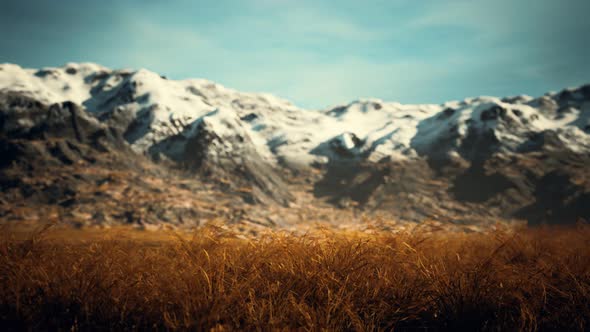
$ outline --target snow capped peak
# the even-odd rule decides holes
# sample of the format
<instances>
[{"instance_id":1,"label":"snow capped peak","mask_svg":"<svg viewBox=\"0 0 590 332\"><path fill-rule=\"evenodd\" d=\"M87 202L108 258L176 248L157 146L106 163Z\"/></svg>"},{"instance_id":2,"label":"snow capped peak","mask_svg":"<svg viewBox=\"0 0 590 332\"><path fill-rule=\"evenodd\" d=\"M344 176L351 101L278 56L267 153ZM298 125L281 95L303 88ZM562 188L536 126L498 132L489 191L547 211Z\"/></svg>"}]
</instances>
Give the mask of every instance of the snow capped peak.
<instances>
[{"instance_id":1,"label":"snow capped peak","mask_svg":"<svg viewBox=\"0 0 590 332\"><path fill-rule=\"evenodd\" d=\"M187 141L202 127L224 139L219 149L240 150L237 145L248 144L265 160L273 164L279 163L293 167L301 167L346 159L365 159L373 161L386 157L393 159L405 159L425 156L466 154L465 149L477 135L493 135L501 151L516 151L535 133L553 130L569 149L586 152L590 144L590 85L567 89L535 98L524 95L502 98L482 96L440 104L408 105L367 98L319 111L304 110L287 101L268 94L243 93L204 79L171 80L145 69L133 70L112 70L93 63L69 63L63 66L38 69L25 69L13 64L0 64L0 91L17 91L46 103L71 101L84 107L101 119L121 129L133 149L142 153L164 153L173 157L184 152Z\"/></svg>"}]
</instances>

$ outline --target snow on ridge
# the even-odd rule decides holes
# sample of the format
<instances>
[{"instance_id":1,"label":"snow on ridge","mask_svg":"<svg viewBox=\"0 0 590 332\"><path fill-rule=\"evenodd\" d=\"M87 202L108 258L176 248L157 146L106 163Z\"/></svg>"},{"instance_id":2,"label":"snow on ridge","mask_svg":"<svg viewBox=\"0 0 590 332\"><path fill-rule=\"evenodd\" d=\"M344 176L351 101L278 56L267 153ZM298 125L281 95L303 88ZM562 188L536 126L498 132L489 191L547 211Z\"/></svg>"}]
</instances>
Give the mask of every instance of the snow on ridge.
<instances>
[{"instance_id":1,"label":"snow on ridge","mask_svg":"<svg viewBox=\"0 0 590 332\"><path fill-rule=\"evenodd\" d=\"M456 151L472 130L491 131L504 142L508 151L527 139L531 134L553 129L572 151L590 151L590 86L567 89L536 98L524 95L502 98L483 96L439 104L408 105L371 98L364 98L324 110L314 111L298 108L288 101L269 94L240 92L204 79L171 80L145 69L135 70L124 69L112 70L94 63L69 63L61 67L50 67L39 69L25 69L13 64L0 64L0 90L19 91L48 103L73 101L102 116L106 115L119 119L114 115L120 114L129 119L127 137L132 147L139 152L147 152L159 143L176 151L182 150L182 139L179 146L168 145L167 140L175 136L187 138L194 133L195 123L206 118L222 136L232 139L224 130L238 127L245 131L258 153L274 163L276 159L289 165L304 166L336 159L365 158L375 161L388 156L394 159L414 158L418 154L444 142L450 152ZM218 124L232 123L226 127Z\"/></svg>"}]
</instances>

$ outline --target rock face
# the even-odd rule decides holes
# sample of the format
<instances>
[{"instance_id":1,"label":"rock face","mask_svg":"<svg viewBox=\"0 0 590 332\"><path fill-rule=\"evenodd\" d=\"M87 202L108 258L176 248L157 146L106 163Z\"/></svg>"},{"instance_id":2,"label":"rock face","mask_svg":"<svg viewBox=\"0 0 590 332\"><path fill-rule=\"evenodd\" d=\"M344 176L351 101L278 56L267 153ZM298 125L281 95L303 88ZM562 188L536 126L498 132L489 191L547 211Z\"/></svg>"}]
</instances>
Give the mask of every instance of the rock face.
<instances>
[{"instance_id":1,"label":"rock face","mask_svg":"<svg viewBox=\"0 0 590 332\"><path fill-rule=\"evenodd\" d=\"M273 200L286 206L292 198L286 185L271 164L256 148L248 132L241 124L239 119L228 114L223 118L216 117L221 110L216 110L212 115L203 117L195 126L193 135L189 135L184 145L184 150L180 155L172 156L177 162L192 170L196 170L203 176L218 180L224 180L235 189L244 188L251 192L247 199L248 203L271 203Z\"/></svg>"},{"instance_id":2,"label":"rock face","mask_svg":"<svg viewBox=\"0 0 590 332\"><path fill-rule=\"evenodd\" d=\"M2 159L1 166L6 167L14 163L24 163L32 165L40 165L45 163L56 164L73 164L81 160L93 162L97 159L98 154L114 151L130 151L122 137L112 128L107 126L85 111L80 106L68 101L49 105L18 93L9 92L0 94L0 139Z\"/></svg>"},{"instance_id":3,"label":"rock face","mask_svg":"<svg viewBox=\"0 0 590 332\"><path fill-rule=\"evenodd\" d=\"M133 166L135 157L141 155L183 171L238 196L247 203L286 206L296 202L296 192L312 192L318 201L326 201L340 207L387 213L398 219L415 221L435 219L469 223L498 218L521 218L533 223L569 223L590 218L590 165L590 85L572 88L538 97L520 96L504 98L478 97L436 105L403 105L374 99L362 100L324 110L314 111L297 108L288 102L266 94L241 93L205 80L169 80L146 70L112 70L93 64L69 64L61 68L25 69L15 65L0 65L0 113L2 168L18 163L40 165L47 163L72 165L79 161L90 162L105 154Z\"/></svg>"}]
</instances>

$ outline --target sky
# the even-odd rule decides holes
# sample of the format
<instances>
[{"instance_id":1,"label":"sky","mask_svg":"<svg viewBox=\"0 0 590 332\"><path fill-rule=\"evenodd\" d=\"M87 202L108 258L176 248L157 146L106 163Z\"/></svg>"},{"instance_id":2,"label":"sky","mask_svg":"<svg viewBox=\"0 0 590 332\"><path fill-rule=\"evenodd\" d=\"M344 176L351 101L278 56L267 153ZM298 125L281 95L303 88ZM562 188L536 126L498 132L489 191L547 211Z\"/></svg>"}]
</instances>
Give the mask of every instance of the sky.
<instances>
[{"instance_id":1,"label":"sky","mask_svg":"<svg viewBox=\"0 0 590 332\"><path fill-rule=\"evenodd\" d=\"M111 68L146 68L173 79L205 78L242 91L272 93L307 108L322 108L370 97L405 103L437 103L481 95L504 96L523 94L537 96L549 91L590 83L590 0L339 0L335 1L277 0L0 0L0 63L8 62L31 68L63 65L69 62L95 62Z\"/></svg>"}]
</instances>

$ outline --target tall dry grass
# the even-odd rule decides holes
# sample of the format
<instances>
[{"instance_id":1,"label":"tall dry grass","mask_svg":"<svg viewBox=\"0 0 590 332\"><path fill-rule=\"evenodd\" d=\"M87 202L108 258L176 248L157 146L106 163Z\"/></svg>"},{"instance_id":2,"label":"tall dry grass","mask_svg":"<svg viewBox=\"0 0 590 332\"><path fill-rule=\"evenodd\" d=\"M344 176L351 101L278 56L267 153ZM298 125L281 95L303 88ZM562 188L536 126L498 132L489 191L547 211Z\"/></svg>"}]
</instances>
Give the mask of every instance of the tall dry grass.
<instances>
[{"instance_id":1,"label":"tall dry grass","mask_svg":"<svg viewBox=\"0 0 590 332\"><path fill-rule=\"evenodd\" d=\"M109 231L99 237L84 231L72 231L61 234L48 231L23 239L4 233L0 246L0 329L66 330L177 330L380 330L423 331L464 330L589 330L590 323L590 227L508 230L482 233L416 232L403 234L318 231L302 236L273 233L254 239L242 239L218 227L210 226L197 231L193 236L156 237L128 236L121 232Z\"/></svg>"}]
</instances>

